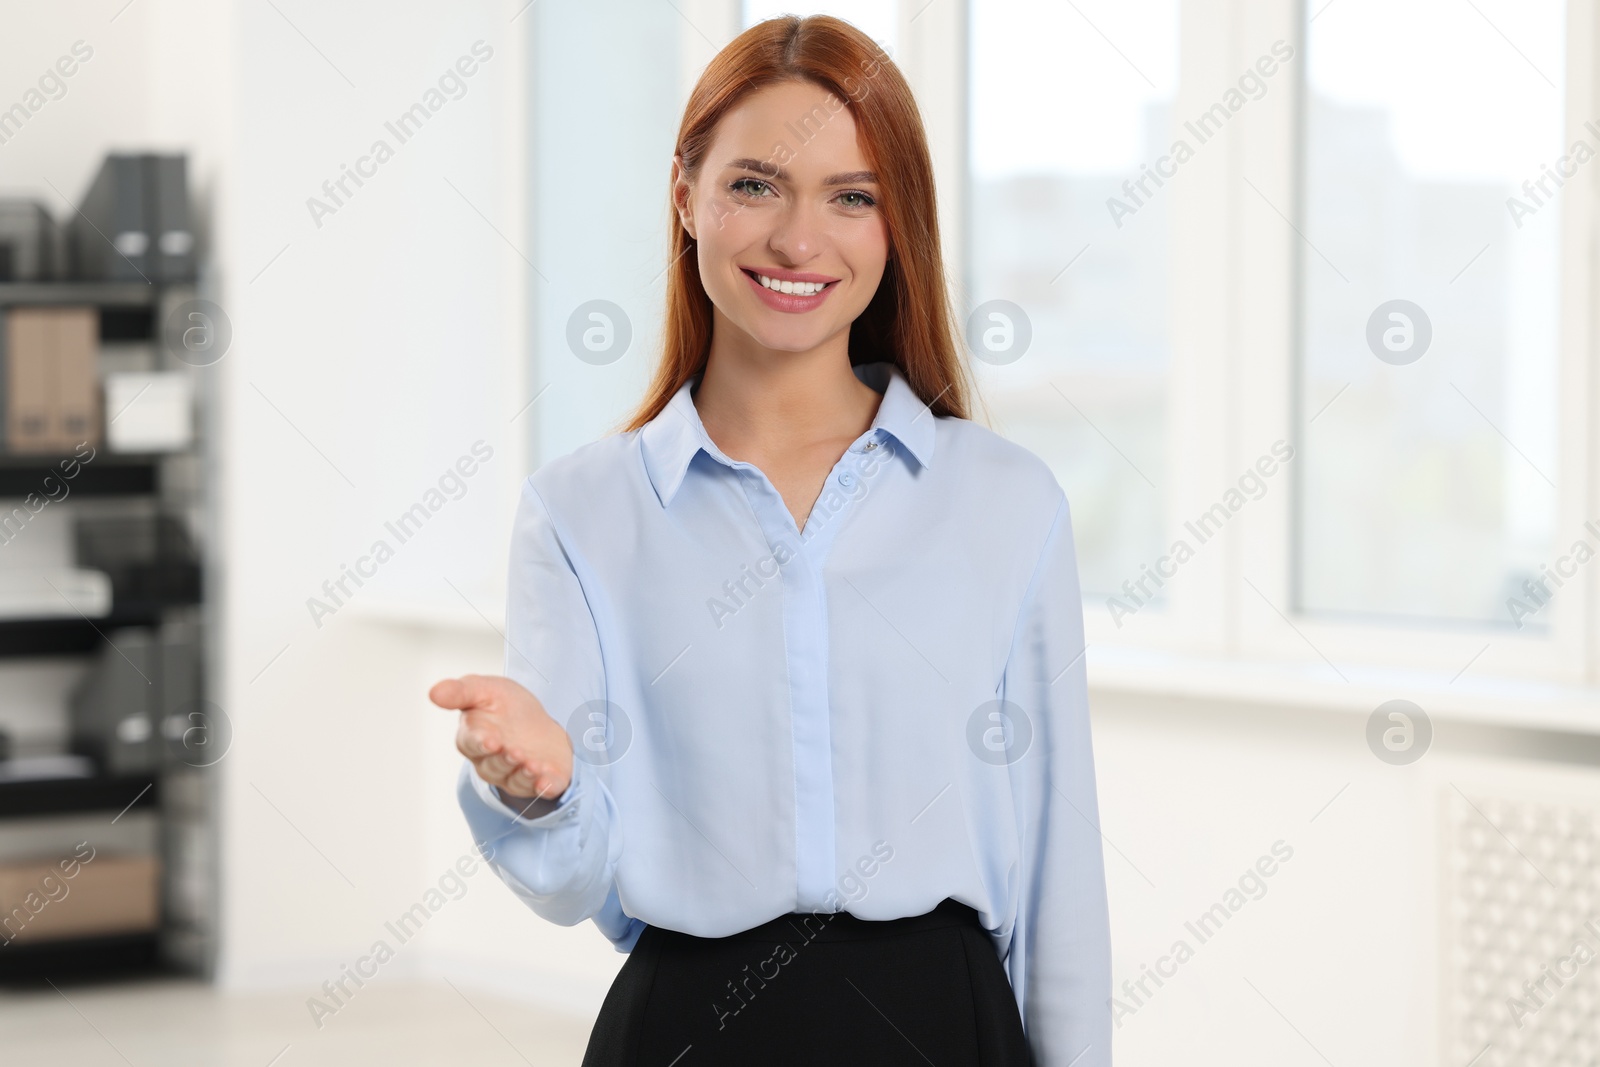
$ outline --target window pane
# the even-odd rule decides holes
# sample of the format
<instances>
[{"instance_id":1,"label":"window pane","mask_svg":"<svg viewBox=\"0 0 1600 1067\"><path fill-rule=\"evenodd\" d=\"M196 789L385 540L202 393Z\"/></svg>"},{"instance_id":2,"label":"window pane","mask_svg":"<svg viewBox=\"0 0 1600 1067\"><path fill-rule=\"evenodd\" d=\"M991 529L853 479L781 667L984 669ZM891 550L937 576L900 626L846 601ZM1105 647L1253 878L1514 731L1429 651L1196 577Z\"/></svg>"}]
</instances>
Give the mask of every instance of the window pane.
<instances>
[{"instance_id":1,"label":"window pane","mask_svg":"<svg viewBox=\"0 0 1600 1067\"><path fill-rule=\"evenodd\" d=\"M1109 200L1132 203L1122 187L1168 151L1172 141L1169 116L1178 78L1178 5L1175 0L988 0L971 6L969 289L976 320L967 321L980 382L1001 431L1049 461L1071 500L1084 593L1117 594L1165 549L1166 371L1170 347L1168 310L1168 197L1159 188L1130 215L1112 218ZM1021 328L1014 311L991 301L1015 304L1032 332L1019 358Z\"/></svg>"},{"instance_id":2,"label":"window pane","mask_svg":"<svg viewBox=\"0 0 1600 1067\"><path fill-rule=\"evenodd\" d=\"M1305 611L1514 625L1509 597L1535 610L1526 625L1542 625L1548 616L1523 587L1551 558L1555 509L1560 197L1564 73L1564 0L1338 0L1308 0L1303 207L1298 604Z\"/></svg>"}]
</instances>

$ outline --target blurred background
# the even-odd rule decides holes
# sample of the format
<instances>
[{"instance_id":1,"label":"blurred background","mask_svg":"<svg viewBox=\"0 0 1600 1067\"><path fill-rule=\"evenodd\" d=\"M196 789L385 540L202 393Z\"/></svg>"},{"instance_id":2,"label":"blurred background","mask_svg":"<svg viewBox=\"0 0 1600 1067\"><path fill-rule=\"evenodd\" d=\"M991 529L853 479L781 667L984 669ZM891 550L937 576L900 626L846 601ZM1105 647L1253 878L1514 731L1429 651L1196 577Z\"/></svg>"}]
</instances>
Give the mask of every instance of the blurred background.
<instances>
[{"instance_id":1,"label":"blurred background","mask_svg":"<svg viewBox=\"0 0 1600 1067\"><path fill-rule=\"evenodd\" d=\"M709 58L745 26L783 11L837 13L878 39L914 85L932 141L953 294L997 429L1047 458L1072 501L1080 560L1114 952L1119 1064L1578 1065L1600 1049L1600 525L1595 320L1600 30L1591 4L1553 0L886 0L822 7L733 0L525 0L329 5L297 0L0 0L0 1061L66 1064L577 1063L620 957L594 928L546 925L477 864L454 795L453 721L424 696L438 677L501 670L508 530L525 474L609 430L638 399L653 366L664 287L669 154L687 91ZM612 339L599 350L567 340L593 323Z\"/></svg>"}]
</instances>

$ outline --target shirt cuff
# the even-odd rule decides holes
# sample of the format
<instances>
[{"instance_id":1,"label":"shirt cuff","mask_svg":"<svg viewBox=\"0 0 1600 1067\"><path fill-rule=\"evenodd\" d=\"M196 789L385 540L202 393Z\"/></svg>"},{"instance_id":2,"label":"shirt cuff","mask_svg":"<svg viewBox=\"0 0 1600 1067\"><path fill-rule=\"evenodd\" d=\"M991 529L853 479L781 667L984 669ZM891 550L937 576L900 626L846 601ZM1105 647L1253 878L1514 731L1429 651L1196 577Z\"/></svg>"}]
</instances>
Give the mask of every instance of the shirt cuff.
<instances>
[{"instance_id":1,"label":"shirt cuff","mask_svg":"<svg viewBox=\"0 0 1600 1067\"><path fill-rule=\"evenodd\" d=\"M570 783L559 798L510 803L502 796L497 788L489 784L468 765L472 787L477 797L492 810L520 825L536 827L550 827L558 824L575 803L582 788L583 762L575 759Z\"/></svg>"}]
</instances>

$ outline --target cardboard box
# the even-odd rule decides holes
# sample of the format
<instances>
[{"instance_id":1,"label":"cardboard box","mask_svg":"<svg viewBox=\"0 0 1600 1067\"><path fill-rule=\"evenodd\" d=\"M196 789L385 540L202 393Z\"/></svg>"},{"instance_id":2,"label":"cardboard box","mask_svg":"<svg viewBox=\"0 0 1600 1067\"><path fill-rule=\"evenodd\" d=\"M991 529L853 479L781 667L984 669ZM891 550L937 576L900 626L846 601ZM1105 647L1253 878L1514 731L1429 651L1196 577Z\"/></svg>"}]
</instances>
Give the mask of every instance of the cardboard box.
<instances>
[{"instance_id":1,"label":"cardboard box","mask_svg":"<svg viewBox=\"0 0 1600 1067\"><path fill-rule=\"evenodd\" d=\"M54 345L52 320L38 309L17 308L5 314L5 405L6 448L15 451L29 451L31 442L49 440L53 421L54 383L51 369Z\"/></svg>"},{"instance_id":2,"label":"cardboard box","mask_svg":"<svg viewBox=\"0 0 1600 1067\"><path fill-rule=\"evenodd\" d=\"M87 307L48 308L19 306L5 313L5 444L8 451L35 453L67 453L81 442L100 443L101 399L98 378L98 311Z\"/></svg>"},{"instance_id":3,"label":"cardboard box","mask_svg":"<svg viewBox=\"0 0 1600 1067\"><path fill-rule=\"evenodd\" d=\"M57 939L154 931L159 925L159 862L154 855L115 855L99 851L85 862L81 857L0 864L0 952L7 943L28 944Z\"/></svg>"},{"instance_id":4,"label":"cardboard box","mask_svg":"<svg viewBox=\"0 0 1600 1067\"><path fill-rule=\"evenodd\" d=\"M99 318L98 308L51 308L55 315L56 402L55 447L68 452L80 442L98 443L100 435L100 391L98 375Z\"/></svg>"}]
</instances>

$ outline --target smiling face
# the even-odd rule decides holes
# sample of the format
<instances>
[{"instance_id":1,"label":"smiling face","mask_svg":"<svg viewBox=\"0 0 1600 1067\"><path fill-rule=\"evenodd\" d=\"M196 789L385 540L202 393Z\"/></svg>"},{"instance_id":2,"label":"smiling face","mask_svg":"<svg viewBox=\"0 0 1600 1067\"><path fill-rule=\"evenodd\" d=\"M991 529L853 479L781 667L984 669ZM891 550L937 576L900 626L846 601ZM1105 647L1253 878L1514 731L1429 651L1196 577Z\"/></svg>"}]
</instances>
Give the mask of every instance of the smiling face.
<instances>
[{"instance_id":1,"label":"smiling face","mask_svg":"<svg viewBox=\"0 0 1600 1067\"><path fill-rule=\"evenodd\" d=\"M696 242L700 278L714 306L717 332L732 330L767 350L808 352L844 334L869 304L883 276L889 251L887 224L879 206L880 188L860 144L852 114L830 91L807 81L784 81L750 94L721 119L694 183L685 181L679 161L674 161L674 199L682 223Z\"/></svg>"}]
</instances>

